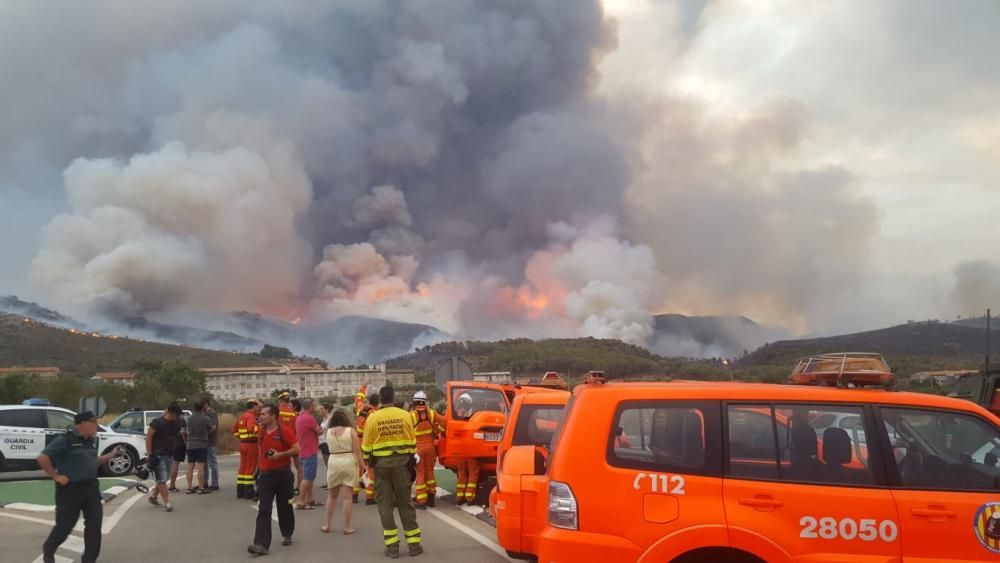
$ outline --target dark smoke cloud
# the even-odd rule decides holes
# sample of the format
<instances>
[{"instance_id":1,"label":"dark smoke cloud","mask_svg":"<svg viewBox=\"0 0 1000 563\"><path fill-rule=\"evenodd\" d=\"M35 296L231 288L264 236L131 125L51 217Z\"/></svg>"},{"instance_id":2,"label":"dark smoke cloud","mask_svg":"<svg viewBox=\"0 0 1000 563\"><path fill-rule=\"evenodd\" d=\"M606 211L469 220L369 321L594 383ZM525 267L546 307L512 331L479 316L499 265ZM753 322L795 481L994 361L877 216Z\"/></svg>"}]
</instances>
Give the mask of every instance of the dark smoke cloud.
<instances>
[{"instance_id":1,"label":"dark smoke cloud","mask_svg":"<svg viewBox=\"0 0 1000 563\"><path fill-rule=\"evenodd\" d=\"M460 338L592 334L652 344L655 311L744 314L813 331L862 292L881 215L847 165L799 159L811 135L812 108L793 98L773 96L743 104L740 117L712 115L708 102L659 85L604 87L602 72L670 78L702 47L703 34L734 4L701 0L654 4L663 19L647 18L636 38L666 38L667 47L607 66L608 58L635 51L599 1L375 0L287 3L234 1L164 3L126 11L116 2L76 2L56 17L32 3L0 4L0 203L0 219L11 219L43 201L50 214L29 277L36 290L58 304L119 317L197 311L245 310L317 323L352 315L430 324ZM886 42L903 47L913 38L897 28ZM925 22L933 10L923 2L912 17ZM0 252L26 263L0 242Z\"/></svg>"}]
</instances>

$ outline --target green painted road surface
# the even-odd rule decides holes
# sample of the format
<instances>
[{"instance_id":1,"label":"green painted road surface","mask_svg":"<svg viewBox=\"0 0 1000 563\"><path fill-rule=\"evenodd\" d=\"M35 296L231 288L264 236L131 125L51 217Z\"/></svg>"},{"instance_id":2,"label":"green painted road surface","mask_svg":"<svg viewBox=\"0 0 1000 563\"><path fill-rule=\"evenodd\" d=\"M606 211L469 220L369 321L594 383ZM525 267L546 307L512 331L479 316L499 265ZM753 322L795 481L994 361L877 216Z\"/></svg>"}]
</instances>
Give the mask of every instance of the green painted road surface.
<instances>
[{"instance_id":1,"label":"green painted road surface","mask_svg":"<svg viewBox=\"0 0 1000 563\"><path fill-rule=\"evenodd\" d=\"M40 480L0 482L0 506L15 503L24 503L48 506L54 505L54 482L47 479ZM126 486L131 482L121 479L112 478L99 480L102 492L116 486Z\"/></svg>"},{"instance_id":2,"label":"green painted road surface","mask_svg":"<svg viewBox=\"0 0 1000 563\"><path fill-rule=\"evenodd\" d=\"M457 478L456 474L451 470L445 468L435 467L436 486L448 491L453 494L455 489Z\"/></svg>"}]
</instances>

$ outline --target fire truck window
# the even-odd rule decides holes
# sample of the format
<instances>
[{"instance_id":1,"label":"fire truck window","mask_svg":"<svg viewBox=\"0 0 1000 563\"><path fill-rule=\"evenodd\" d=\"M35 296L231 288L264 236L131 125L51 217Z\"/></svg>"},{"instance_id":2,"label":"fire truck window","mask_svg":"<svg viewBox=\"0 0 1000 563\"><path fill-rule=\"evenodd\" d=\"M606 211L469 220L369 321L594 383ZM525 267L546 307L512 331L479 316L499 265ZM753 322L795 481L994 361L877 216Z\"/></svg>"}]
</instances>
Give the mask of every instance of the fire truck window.
<instances>
[{"instance_id":1,"label":"fire truck window","mask_svg":"<svg viewBox=\"0 0 1000 563\"><path fill-rule=\"evenodd\" d=\"M779 478L775 438L770 405L741 405L728 407L729 477L740 478L775 480Z\"/></svg>"},{"instance_id":2,"label":"fire truck window","mask_svg":"<svg viewBox=\"0 0 1000 563\"><path fill-rule=\"evenodd\" d=\"M659 471L688 472L699 472L706 467L704 432L704 413L698 408L668 406L665 401L664 407L623 409L612 428L613 444L609 461L613 465L621 467L643 467Z\"/></svg>"},{"instance_id":3,"label":"fire truck window","mask_svg":"<svg viewBox=\"0 0 1000 563\"><path fill-rule=\"evenodd\" d=\"M516 446L525 445L534 445L549 446L563 414L563 407L546 405L523 406L513 435L512 445Z\"/></svg>"},{"instance_id":4,"label":"fire truck window","mask_svg":"<svg viewBox=\"0 0 1000 563\"><path fill-rule=\"evenodd\" d=\"M849 405L837 406L795 404L797 405L777 405L775 409L776 426L785 431L786 439L779 438L781 481L828 484L872 485L875 481L869 465L869 457L862 415L862 407Z\"/></svg>"},{"instance_id":5,"label":"fire truck window","mask_svg":"<svg viewBox=\"0 0 1000 563\"><path fill-rule=\"evenodd\" d=\"M901 487L906 488L980 491L1000 489L1000 468L998 462L1000 451L1000 432L992 425L976 416L953 412L890 408L881 408L896 453L895 458Z\"/></svg>"},{"instance_id":6,"label":"fire truck window","mask_svg":"<svg viewBox=\"0 0 1000 563\"><path fill-rule=\"evenodd\" d=\"M508 410L504 396L499 390L475 388L452 388L452 418L456 420L469 420L475 413L485 411L496 412L506 415Z\"/></svg>"}]
</instances>

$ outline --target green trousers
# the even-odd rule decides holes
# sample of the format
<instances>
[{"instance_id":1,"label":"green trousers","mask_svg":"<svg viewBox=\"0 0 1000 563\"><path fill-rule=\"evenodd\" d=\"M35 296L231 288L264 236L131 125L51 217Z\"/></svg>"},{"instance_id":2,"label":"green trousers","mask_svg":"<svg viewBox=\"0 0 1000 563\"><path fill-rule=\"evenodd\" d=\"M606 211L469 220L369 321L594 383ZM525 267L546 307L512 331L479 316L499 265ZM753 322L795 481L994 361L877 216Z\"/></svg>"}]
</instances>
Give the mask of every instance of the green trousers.
<instances>
[{"instance_id":1,"label":"green trousers","mask_svg":"<svg viewBox=\"0 0 1000 563\"><path fill-rule=\"evenodd\" d=\"M394 516L394 510L398 510L407 544L420 544L421 536L416 517L416 511L410 497L411 483L407 464L409 456L392 455L378 459L375 468L375 485L377 506L384 532L384 542L387 547L398 546L400 539Z\"/></svg>"}]
</instances>

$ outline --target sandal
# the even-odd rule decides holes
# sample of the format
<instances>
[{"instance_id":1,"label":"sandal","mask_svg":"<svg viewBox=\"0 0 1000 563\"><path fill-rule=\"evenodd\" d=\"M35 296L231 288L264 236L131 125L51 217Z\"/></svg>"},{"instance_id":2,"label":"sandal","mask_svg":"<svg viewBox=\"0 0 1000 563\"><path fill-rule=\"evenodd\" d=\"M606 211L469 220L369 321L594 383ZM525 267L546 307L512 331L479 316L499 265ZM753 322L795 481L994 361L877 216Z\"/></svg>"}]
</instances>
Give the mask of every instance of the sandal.
<instances>
[{"instance_id":1,"label":"sandal","mask_svg":"<svg viewBox=\"0 0 1000 563\"><path fill-rule=\"evenodd\" d=\"M210 494L210 491L207 489L199 489L197 492L197 494L201 495Z\"/></svg>"},{"instance_id":2,"label":"sandal","mask_svg":"<svg viewBox=\"0 0 1000 563\"><path fill-rule=\"evenodd\" d=\"M321 507L325 505L321 502L315 501L311 501L307 503L306 502L307 506L314 507Z\"/></svg>"},{"instance_id":3,"label":"sandal","mask_svg":"<svg viewBox=\"0 0 1000 563\"><path fill-rule=\"evenodd\" d=\"M343 533L345 535L350 535L355 534L355 530L351 529L349 530L345 529Z\"/></svg>"},{"instance_id":4,"label":"sandal","mask_svg":"<svg viewBox=\"0 0 1000 563\"><path fill-rule=\"evenodd\" d=\"M179 492L179 488L178 490L177 488L172 486L168 488L168 492Z\"/></svg>"},{"instance_id":5,"label":"sandal","mask_svg":"<svg viewBox=\"0 0 1000 563\"><path fill-rule=\"evenodd\" d=\"M186 489L185 494L191 495L189 494L194 494L196 493L196 489L192 488Z\"/></svg>"},{"instance_id":6,"label":"sandal","mask_svg":"<svg viewBox=\"0 0 1000 563\"><path fill-rule=\"evenodd\" d=\"M321 528L321 532L324 533L328 533L330 532L330 528L326 526L322 526Z\"/></svg>"}]
</instances>

